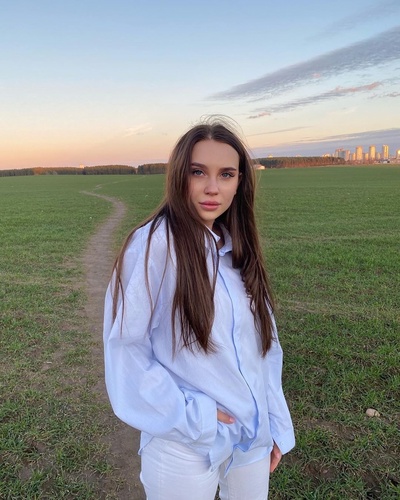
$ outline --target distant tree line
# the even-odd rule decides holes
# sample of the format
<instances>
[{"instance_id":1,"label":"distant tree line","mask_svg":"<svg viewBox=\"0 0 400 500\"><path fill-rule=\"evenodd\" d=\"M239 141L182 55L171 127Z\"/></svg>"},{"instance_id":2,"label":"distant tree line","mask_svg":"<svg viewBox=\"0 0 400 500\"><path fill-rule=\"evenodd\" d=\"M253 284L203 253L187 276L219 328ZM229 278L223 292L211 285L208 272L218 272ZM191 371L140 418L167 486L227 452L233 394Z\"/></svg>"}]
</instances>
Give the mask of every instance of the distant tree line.
<instances>
[{"instance_id":1,"label":"distant tree line","mask_svg":"<svg viewBox=\"0 0 400 500\"><path fill-rule=\"evenodd\" d=\"M85 175L110 175L114 174L125 175L134 175L137 173L137 169L133 167L125 165L109 165L105 166L92 166L83 168L84 172L82 173Z\"/></svg>"},{"instance_id":2,"label":"distant tree line","mask_svg":"<svg viewBox=\"0 0 400 500\"><path fill-rule=\"evenodd\" d=\"M19 169L0 170L0 177L11 176L48 175L131 175L139 174L141 175L154 174L166 174L167 163L150 163L137 166L137 168L126 165L110 165L96 166L74 167L39 167ZM274 157L272 158L260 158L255 160L255 164L263 165L266 168L285 168L308 167L346 164L343 158L331 157Z\"/></svg>"},{"instance_id":3,"label":"distant tree line","mask_svg":"<svg viewBox=\"0 0 400 500\"><path fill-rule=\"evenodd\" d=\"M256 163L263 165L266 168L285 168L308 167L319 166L336 165L345 164L345 160L341 158L331 157L273 157L269 158L260 158L256 160Z\"/></svg>"},{"instance_id":4,"label":"distant tree line","mask_svg":"<svg viewBox=\"0 0 400 500\"><path fill-rule=\"evenodd\" d=\"M102 166L68 167L39 167L19 169L0 170L0 177L11 176L44 175L109 175L116 174L133 175L137 173L137 169L127 165L106 165Z\"/></svg>"},{"instance_id":5,"label":"distant tree line","mask_svg":"<svg viewBox=\"0 0 400 500\"><path fill-rule=\"evenodd\" d=\"M137 168L137 173L142 175L149 174L165 174L166 172L167 164L165 163L149 163L151 164L147 164L139 165Z\"/></svg>"},{"instance_id":6,"label":"distant tree line","mask_svg":"<svg viewBox=\"0 0 400 500\"><path fill-rule=\"evenodd\" d=\"M0 177L17 176L29 176L34 175L34 169L32 168L26 168L22 169L15 169L1 170L0 168Z\"/></svg>"}]
</instances>

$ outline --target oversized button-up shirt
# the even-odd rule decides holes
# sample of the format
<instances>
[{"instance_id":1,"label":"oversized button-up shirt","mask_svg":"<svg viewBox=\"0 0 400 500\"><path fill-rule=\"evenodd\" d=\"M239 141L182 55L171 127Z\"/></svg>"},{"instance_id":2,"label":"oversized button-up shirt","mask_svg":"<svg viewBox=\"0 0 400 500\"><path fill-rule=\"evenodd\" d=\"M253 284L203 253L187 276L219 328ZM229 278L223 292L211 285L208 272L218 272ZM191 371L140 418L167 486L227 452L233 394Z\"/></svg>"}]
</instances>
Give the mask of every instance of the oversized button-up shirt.
<instances>
[{"instance_id":1,"label":"oversized button-up shirt","mask_svg":"<svg viewBox=\"0 0 400 500\"><path fill-rule=\"evenodd\" d=\"M152 236L148 262L149 291L146 287L145 257L150 223L136 231L125 253L123 271L124 303L120 300L116 320L112 320L112 292L115 285L112 279L106 293L104 327L105 371L107 391L115 414L123 421L141 431L141 450L145 447L154 436L184 444L209 459L212 469L230 458L228 469L256 461L269 454L274 440L284 454L294 446L294 433L291 419L281 385L282 363L282 351L275 328L273 345L264 359L260 353L260 338L255 328L254 319L239 270L232 267L232 240L224 227L224 245L219 251L205 243L210 274L212 274L212 252L220 252L214 301L215 305L215 317L211 334L217 352L206 354L199 349L178 348L173 354L171 311L176 282L176 262L172 243L168 252L166 226L163 221ZM217 408L234 417L235 423L226 424L217 420Z\"/></svg>"}]
</instances>

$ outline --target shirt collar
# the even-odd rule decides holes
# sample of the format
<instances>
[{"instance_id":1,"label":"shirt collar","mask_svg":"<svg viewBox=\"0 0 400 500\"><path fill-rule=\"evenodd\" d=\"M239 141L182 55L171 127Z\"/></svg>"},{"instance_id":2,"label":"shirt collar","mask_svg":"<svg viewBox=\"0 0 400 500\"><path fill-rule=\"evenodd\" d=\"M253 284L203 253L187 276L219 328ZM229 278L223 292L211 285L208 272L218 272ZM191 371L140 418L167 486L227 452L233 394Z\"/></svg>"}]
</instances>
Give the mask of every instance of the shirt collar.
<instances>
[{"instance_id":1,"label":"shirt collar","mask_svg":"<svg viewBox=\"0 0 400 500\"><path fill-rule=\"evenodd\" d=\"M223 247L219 249L219 255L222 256L231 251L232 251L232 240L231 236L225 226L221 224L220 226L223 233L224 239L224 243ZM211 229L207 228L213 236L217 242L220 240L220 236L219 236L214 232ZM206 239L206 247L209 251L210 249L207 237Z\"/></svg>"}]
</instances>

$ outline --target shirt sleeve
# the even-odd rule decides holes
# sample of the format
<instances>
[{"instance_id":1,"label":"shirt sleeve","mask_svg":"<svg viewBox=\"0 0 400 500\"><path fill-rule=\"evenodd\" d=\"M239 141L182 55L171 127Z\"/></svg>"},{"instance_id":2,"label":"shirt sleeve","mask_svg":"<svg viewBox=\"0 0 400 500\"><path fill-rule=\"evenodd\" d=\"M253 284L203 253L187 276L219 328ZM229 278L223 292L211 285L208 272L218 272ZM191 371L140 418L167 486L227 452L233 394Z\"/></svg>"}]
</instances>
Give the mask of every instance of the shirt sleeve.
<instances>
[{"instance_id":1,"label":"shirt sleeve","mask_svg":"<svg viewBox=\"0 0 400 500\"><path fill-rule=\"evenodd\" d=\"M295 439L292 421L287 403L283 392L282 381L283 352L281 347L276 329L274 321L274 338L270 349L264 359L264 374L267 396L270 425L271 434L274 441L278 446L281 452L284 454L290 451L295 445Z\"/></svg>"},{"instance_id":2,"label":"shirt sleeve","mask_svg":"<svg viewBox=\"0 0 400 500\"><path fill-rule=\"evenodd\" d=\"M193 446L201 453L207 454L214 442L217 430L217 415L216 402L202 392L179 387L171 374L155 357L151 342L151 334L153 327L159 325L161 321L170 321L170 308L163 318L158 305L165 268L165 248L151 253L148 264L149 290L154 307L153 315L149 294L146 289L145 274L145 245L138 246L134 242L125 255L127 266L124 279L127 283L125 290L124 310L120 302L116 319L112 321L112 282L106 292L104 323L105 374L107 390L112 407L116 415L127 424L151 435ZM159 256L158 260L152 257L154 253Z\"/></svg>"}]
</instances>

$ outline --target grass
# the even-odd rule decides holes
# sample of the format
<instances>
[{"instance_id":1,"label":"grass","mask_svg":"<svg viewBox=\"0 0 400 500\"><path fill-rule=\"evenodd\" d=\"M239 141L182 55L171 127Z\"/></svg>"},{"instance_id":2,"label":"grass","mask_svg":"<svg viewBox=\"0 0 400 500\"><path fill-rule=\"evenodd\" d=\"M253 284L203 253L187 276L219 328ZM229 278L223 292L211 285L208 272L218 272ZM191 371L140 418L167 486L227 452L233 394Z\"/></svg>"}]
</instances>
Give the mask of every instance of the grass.
<instances>
[{"instance_id":1,"label":"grass","mask_svg":"<svg viewBox=\"0 0 400 500\"><path fill-rule=\"evenodd\" d=\"M398 201L399 168L336 168L265 172L260 183L259 215L271 276L278 300L278 321L285 352L285 388L297 430L297 447L285 460L285 466L279 469L272 480L272 498L377 498L382 499L399 498L400 469L398 460L400 411L399 337L400 277L398 266L398 250L400 246L400 208ZM364 412L369 406L381 412L381 418L368 418Z\"/></svg>"},{"instance_id":2,"label":"grass","mask_svg":"<svg viewBox=\"0 0 400 500\"><path fill-rule=\"evenodd\" d=\"M399 435L400 413L399 333L400 283L397 252L400 247L400 207L398 201L400 166L275 170L260 172L257 208L268 267L278 303L277 317L285 356L285 390L296 427L297 445L271 478L271 499L395 499L400 497ZM124 235L159 203L164 176L44 176L0 179L1 241L0 268L1 390L0 498L118 498L118 473L111 466L101 437L111 430L104 427L104 412L109 411L94 397L95 369L91 355L92 341L83 316L83 276L79 257L90 235L111 210L108 202L80 194L80 190L94 191L124 200L129 212L115 240L118 246ZM371 419L364 414L369 406L378 410L382 416Z\"/></svg>"},{"instance_id":3,"label":"grass","mask_svg":"<svg viewBox=\"0 0 400 500\"><path fill-rule=\"evenodd\" d=\"M0 349L2 353L0 396L1 401L0 414L0 498L10 499L63 498L97 498L107 474L107 451L101 443L101 436L106 431L101 424L104 410L94 396L93 386L96 380L93 376L90 356L92 340L83 317L84 296L83 277L79 257L89 236L108 213L110 207L104 201L78 193L82 189L95 188L95 179L77 178L32 177L28 178L3 178L0 183L1 224L0 229L1 252L0 259Z\"/></svg>"}]
</instances>

